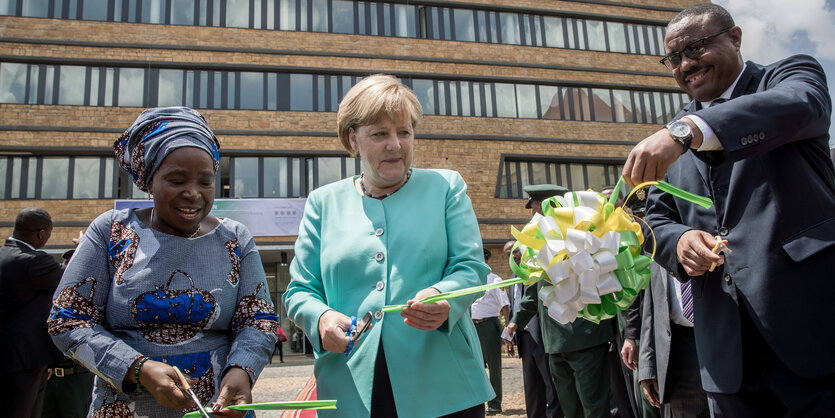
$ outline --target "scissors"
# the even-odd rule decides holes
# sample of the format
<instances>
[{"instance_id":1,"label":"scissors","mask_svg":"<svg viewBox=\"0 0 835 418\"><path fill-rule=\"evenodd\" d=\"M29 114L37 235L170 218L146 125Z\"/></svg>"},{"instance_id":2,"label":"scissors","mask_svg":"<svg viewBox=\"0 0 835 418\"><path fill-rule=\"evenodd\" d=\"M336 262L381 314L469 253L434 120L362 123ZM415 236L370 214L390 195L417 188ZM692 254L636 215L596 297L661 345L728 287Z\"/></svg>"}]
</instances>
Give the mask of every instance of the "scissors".
<instances>
[{"instance_id":1,"label":"scissors","mask_svg":"<svg viewBox=\"0 0 835 418\"><path fill-rule=\"evenodd\" d=\"M348 334L350 338L347 348L345 352L345 356L348 357L354 346L357 343L361 340L366 332L372 328L373 313L369 311L358 321L355 316L351 316L352 323Z\"/></svg>"},{"instance_id":2,"label":"scissors","mask_svg":"<svg viewBox=\"0 0 835 418\"><path fill-rule=\"evenodd\" d=\"M209 414L207 413L199 399L192 389L183 373L176 367L173 367L177 374L179 378L181 385L181 390L189 395L194 402L197 407L197 410L201 412L204 418L210 418Z\"/></svg>"}]
</instances>

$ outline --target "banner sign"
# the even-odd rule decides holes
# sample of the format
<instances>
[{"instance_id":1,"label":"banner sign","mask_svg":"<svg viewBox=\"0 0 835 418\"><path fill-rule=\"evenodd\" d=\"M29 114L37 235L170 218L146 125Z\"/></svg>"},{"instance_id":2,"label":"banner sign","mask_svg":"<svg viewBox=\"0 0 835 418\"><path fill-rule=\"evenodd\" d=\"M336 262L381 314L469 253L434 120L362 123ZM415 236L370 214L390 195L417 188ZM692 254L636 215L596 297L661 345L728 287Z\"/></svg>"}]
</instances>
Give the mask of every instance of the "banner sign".
<instances>
[{"instance_id":1,"label":"banner sign","mask_svg":"<svg viewBox=\"0 0 835 418\"><path fill-rule=\"evenodd\" d=\"M254 236L298 236L298 228L301 221L306 200L305 198L288 198L286 199L215 199L212 209L211 214L219 218L229 218L244 224ZM115 209L119 210L127 208L143 208L153 206L153 200L115 200Z\"/></svg>"}]
</instances>

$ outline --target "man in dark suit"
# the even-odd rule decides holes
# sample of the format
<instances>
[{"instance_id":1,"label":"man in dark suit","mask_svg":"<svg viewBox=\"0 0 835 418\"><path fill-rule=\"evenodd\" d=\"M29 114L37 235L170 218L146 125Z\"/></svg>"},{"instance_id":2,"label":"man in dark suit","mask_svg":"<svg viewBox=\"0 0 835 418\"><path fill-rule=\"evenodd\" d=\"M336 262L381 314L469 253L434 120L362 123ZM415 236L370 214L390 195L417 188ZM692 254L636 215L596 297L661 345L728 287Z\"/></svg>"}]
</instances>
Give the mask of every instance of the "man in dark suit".
<instances>
[{"instance_id":1,"label":"man in dark suit","mask_svg":"<svg viewBox=\"0 0 835 418\"><path fill-rule=\"evenodd\" d=\"M526 409L526 413L529 418L556 418L562 416L556 393L549 369L547 355L544 350L538 316L534 316L529 321L526 327L517 330L514 337L518 350L518 354L522 361L522 371ZM511 315L515 315L519 310L525 287L523 284L516 284L509 287L509 299L511 310ZM506 257L510 258L512 247L516 241L508 241L503 248ZM518 248L511 254L518 265L521 261L521 253ZM512 355L513 342L505 340L508 353Z\"/></svg>"},{"instance_id":2,"label":"man in dark suit","mask_svg":"<svg viewBox=\"0 0 835 418\"><path fill-rule=\"evenodd\" d=\"M833 416L835 412L835 321L830 320L832 296L835 292L831 263L835 256L835 171L828 154L831 101L822 67L810 56L794 56L767 66L743 61L739 52L743 33L724 8L710 4L688 7L669 23L664 43L668 54L663 60L681 88L695 98L667 127L640 142L629 155L623 173L629 184L666 177L668 182L694 193L711 197L715 204L709 210L654 189L650 190L647 219L658 240L657 261L681 281L690 281L694 305L696 342L703 386L708 393L710 410L714 416ZM719 255L712 252L716 235L728 241L733 254Z\"/></svg>"},{"instance_id":3,"label":"man in dark suit","mask_svg":"<svg viewBox=\"0 0 835 418\"><path fill-rule=\"evenodd\" d=\"M16 218L13 234L0 249L0 335L4 336L0 347L0 403L3 407L4 414L14 417L40 417L47 378L47 366L63 357L53 344L47 332L46 322L51 306L52 296L62 276L62 268L54 258L39 249L45 245L51 236L52 222L48 212L38 208L29 208L21 211Z\"/></svg>"},{"instance_id":4,"label":"man in dark suit","mask_svg":"<svg viewBox=\"0 0 835 418\"><path fill-rule=\"evenodd\" d=\"M538 315L545 351L548 355L549 367L560 406L566 418L593 417L610 417L609 402L610 390L609 365L607 358L610 343L614 340L613 324L610 319L597 324L578 317L574 322L563 325L548 316L547 309L538 298L538 292L544 284L541 280L534 286L528 286L521 302L520 309L512 318L507 327L511 338L518 328L524 328L534 315ZM566 192L564 187L549 185L529 185L524 189L531 197L529 204L534 212L541 214L541 202L546 198Z\"/></svg>"},{"instance_id":5,"label":"man in dark suit","mask_svg":"<svg viewBox=\"0 0 835 418\"><path fill-rule=\"evenodd\" d=\"M665 415L675 418L684 417L708 417L709 413L706 395L701 385L693 325L681 304L682 298L676 287L679 282L658 264L654 263L650 266L652 274L650 288L645 292L642 319L638 376L645 397L653 406L666 410Z\"/></svg>"}]
</instances>

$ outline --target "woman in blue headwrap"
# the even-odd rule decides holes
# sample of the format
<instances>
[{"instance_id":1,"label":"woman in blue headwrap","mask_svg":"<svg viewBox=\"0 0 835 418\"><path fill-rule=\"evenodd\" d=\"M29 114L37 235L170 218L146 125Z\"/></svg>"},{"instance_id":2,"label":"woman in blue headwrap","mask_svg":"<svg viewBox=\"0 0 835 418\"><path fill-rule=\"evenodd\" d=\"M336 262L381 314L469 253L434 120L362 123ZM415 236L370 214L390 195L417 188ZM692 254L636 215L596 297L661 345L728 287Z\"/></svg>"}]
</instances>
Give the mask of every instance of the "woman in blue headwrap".
<instances>
[{"instance_id":1,"label":"woman in blue headwrap","mask_svg":"<svg viewBox=\"0 0 835 418\"><path fill-rule=\"evenodd\" d=\"M153 195L153 208L111 210L99 216L88 228L57 289L48 325L56 345L70 357L96 374L90 416L182 416L182 411L196 409L195 403L180 390L176 367L189 377L191 386L204 405L214 402L215 413L228 405L252 402L251 387L270 356L275 343L277 320L269 295L263 268L251 234L242 224L210 215L215 193L214 181L219 159L219 143L201 114L185 107L147 109L114 144L118 162L139 188ZM243 412L224 409L220 415L241 416Z\"/></svg>"}]
</instances>

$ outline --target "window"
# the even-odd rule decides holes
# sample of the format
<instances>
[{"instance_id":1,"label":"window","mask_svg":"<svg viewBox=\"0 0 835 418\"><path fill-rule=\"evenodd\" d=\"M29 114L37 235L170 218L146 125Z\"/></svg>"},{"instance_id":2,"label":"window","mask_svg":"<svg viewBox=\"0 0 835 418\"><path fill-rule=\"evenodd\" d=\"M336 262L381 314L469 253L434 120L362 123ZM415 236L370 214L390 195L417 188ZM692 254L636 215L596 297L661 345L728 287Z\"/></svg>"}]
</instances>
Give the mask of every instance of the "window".
<instances>
[{"instance_id":1,"label":"window","mask_svg":"<svg viewBox=\"0 0 835 418\"><path fill-rule=\"evenodd\" d=\"M474 11L465 9L454 9L455 31L455 40L460 41L467 41L474 42L475 40Z\"/></svg>"},{"instance_id":2,"label":"window","mask_svg":"<svg viewBox=\"0 0 835 418\"><path fill-rule=\"evenodd\" d=\"M0 100L4 103L24 103L26 88L27 64L4 63L0 63Z\"/></svg>"},{"instance_id":3,"label":"window","mask_svg":"<svg viewBox=\"0 0 835 418\"><path fill-rule=\"evenodd\" d=\"M526 185L544 183L561 185L571 190L586 190L590 188L598 191L606 186L615 184L618 180L622 171L622 161L612 161L587 159L573 159L557 157L526 156L516 157L503 156L499 168L496 197L503 198L523 198L527 197L523 190Z\"/></svg>"}]
</instances>

